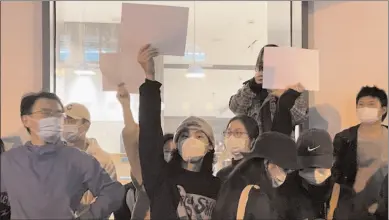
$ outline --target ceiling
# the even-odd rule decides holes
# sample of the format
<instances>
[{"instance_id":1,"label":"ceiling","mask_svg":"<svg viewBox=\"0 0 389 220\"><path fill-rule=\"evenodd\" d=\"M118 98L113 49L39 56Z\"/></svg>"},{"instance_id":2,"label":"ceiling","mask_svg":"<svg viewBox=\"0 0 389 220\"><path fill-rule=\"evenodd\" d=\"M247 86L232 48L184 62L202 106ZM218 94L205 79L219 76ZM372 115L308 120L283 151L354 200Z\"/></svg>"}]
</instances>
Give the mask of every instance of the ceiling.
<instances>
[{"instance_id":1,"label":"ceiling","mask_svg":"<svg viewBox=\"0 0 389 220\"><path fill-rule=\"evenodd\" d=\"M268 43L274 43L286 46L290 46L290 1L196 1L131 1L131 3L152 4L189 7L189 19L186 50L200 52L205 54L205 59L199 62L205 65L253 65L262 46ZM105 23L120 23L122 1L57 1L57 22L82 22ZM294 32L300 32L301 24L301 6L293 2L294 18ZM189 58L165 56L164 63L193 63ZM255 40L255 44L251 45Z\"/></svg>"}]
</instances>

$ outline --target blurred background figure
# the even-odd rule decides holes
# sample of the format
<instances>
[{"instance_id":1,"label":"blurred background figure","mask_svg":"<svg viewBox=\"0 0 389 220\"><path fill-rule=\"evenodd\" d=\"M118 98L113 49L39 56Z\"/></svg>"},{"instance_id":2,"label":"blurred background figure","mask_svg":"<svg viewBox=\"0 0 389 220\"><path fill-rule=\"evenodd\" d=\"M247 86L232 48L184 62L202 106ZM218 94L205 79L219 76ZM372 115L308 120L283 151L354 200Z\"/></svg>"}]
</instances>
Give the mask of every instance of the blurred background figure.
<instances>
[{"instance_id":1,"label":"blurred background figure","mask_svg":"<svg viewBox=\"0 0 389 220\"><path fill-rule=\"evenodd\" d=\"M103 150L99 145L95 138L87 138L87 133L90 127L91 123L90 114L88 110L84 105L77 103L69 103L65 108L65 112L64 129L63 136L66 141L68 146L75 147L87 153L95 158L101 165L110 176L113 180L117 180L117 175L116 171L115 166L111 158L110 154ZM87 191L82 198L81 205L88 205L92 203L95 199L91 192Z\"/></svg>"}]
</instances>

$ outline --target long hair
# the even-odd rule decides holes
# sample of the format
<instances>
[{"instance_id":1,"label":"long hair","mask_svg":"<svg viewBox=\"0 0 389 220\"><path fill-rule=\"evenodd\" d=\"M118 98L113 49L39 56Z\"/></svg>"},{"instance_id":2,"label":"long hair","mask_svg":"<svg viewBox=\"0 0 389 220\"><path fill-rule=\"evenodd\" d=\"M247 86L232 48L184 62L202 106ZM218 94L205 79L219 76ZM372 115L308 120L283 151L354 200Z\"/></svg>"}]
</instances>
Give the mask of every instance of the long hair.
<instances>
[{"instance_id":1,"label":"long hair","mask_svg":"<svg viewBox=\"0 0 389 220\"><path fill-rule=\"evenodd\" d=\"M278 45L274 44L268 44L261 48L261 49L258 55L256 63L256 70L259 71L263 71L264 53L265 48L268 47L278 47Z\"/></svg>"},{"instance_id":2,"label":"long hair","mask_svg":"<svg viewBox=\"0 0 389 220\"><path fill-rule=\"evenodd\" d=\"M246 161L243 159L229 175L227 179L223 184L218 196L216 205L213 212L212 219L220 220L227 219L236 219L236 211L241 193L246 186L250 184L255 184L260 186L261 190L264 190L269 197L273 196L272 195L272 189L270 180L266 173L264 162L264 159L260 158L256 158Z\"/></svg>"}]
</instances>

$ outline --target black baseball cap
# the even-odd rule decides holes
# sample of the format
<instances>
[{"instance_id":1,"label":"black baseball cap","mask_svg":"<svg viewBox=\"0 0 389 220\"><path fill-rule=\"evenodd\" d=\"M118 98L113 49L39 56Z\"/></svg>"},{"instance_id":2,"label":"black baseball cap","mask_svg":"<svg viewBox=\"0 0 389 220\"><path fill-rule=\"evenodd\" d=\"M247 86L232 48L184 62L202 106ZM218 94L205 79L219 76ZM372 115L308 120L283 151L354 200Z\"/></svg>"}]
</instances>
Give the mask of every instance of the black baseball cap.
<instances>
[{"instance_id":1,"label":"black baseball cap","mask_svg":"<svg viewBox=\"0 0 389 220\"><path fill-rule=\"evenodd\" d=\"M333 146L332 139L328 132L325 130L313 128L303 132L299 137L297 141L298 153L298 160L300 164L303 168L328 168L328 169L332 168L334 158L333 157Z\"/></svg>"},{"instance_id":2,"label":"black baseball cap","mask_svg":"<svg viewBox=\"0 0 389 220\"><path fill-rule=\"evenodd\" d=\"M295 170L301 169L300 165L297 159L297 147L295 141L291 137L281 133L275 132L266 132L261 134L255 142L253 151L243 155L245 156L244 160L249 160L255 158L261 158L269 160L272 163L284 169L288 169Z\"/></svg>"}]
</instances>

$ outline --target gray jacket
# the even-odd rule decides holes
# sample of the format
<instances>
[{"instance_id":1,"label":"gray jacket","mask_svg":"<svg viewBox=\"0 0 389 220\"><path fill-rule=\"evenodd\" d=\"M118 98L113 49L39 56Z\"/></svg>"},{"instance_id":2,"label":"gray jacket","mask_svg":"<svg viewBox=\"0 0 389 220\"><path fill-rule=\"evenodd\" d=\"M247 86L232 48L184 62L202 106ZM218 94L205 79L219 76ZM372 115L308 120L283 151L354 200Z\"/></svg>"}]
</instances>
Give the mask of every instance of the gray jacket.
<instances>
[{"instance_id":1,"label":"gray jacket","mask_svg":"<svg viewBox=\"0 0 389 220\"><path fill-rule=\"evenodd\" d=\"M14 148L6 152L1 155L1 192L7 192L9 197L11 208L12 206L11 219L100 219L108 217L111 213L120 207L122 199L124 195L124 188L119 182L112 180L108 173L102 168L97 160L91 156L75 148L66 146L62 142L55 145L33 146L29 141L23 146ZM95 202L81 210L76 210L80 205L81 196L89 189L96 198Z\"/></svg>"}]
</instances>

